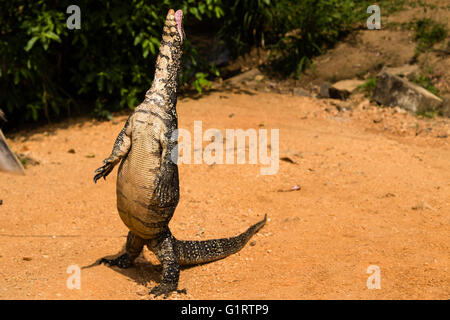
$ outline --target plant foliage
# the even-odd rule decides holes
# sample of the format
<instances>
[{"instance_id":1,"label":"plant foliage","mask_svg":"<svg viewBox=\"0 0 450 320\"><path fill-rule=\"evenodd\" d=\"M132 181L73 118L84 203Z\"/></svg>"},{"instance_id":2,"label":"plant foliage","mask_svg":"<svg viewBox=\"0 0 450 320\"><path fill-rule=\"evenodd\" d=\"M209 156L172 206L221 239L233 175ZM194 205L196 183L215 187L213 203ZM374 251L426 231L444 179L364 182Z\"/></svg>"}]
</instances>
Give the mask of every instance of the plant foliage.
<instances>
[{"instance_id":1,"label":"plant foliage","mask_svg":"<svg viewBox=\"0 0 450 320\"><path fill-rule=\"evenodd\" d=\"M66 22L71 14L66 13L67 8L74 3L67 0L37 0L33 1L17 0L4 0L0 13L0 107L6 112L10 126L26 122L50 120L88 111L99 117L111 118L111 112L136 106L141 100L151 83L165 16L169 8L183 9L186 29L196 26L215 33L215 39L223 43L236 56L256 46L270 48L273 53L273 67L283 74L298 76L310 63L312 57L336 42L351 29L353 23L359 19L368 19L360 13L365 11L366 6L349 0L303 0L299 1L277 0L168 0L154 1L134 0L76 1L81 11L81 29L68 30ZM200 93L211 86L210 79L220 75L220 70L189 39L190 33L186 34L184 71L180 78L180 84L193 88Z\"/></svg>"}]
</instances>

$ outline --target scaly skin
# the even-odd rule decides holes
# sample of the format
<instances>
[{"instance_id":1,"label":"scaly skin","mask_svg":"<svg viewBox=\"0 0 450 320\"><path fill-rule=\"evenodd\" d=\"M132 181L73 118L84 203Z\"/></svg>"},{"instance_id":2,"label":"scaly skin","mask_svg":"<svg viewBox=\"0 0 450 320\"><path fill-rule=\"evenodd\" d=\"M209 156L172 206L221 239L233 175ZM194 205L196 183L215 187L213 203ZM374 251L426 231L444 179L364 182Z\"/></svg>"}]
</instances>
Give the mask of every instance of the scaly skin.
<instances>
[{"instance_id":1,"label":"scaly skin","mask_svg":"<svg viewBox=\"0 0 450 320\"><path fill-rule=\"evenodd\" d=\"M163 267L162 284L153 288L149 293L166 297L171 291L184 292L186 290L177 290L180 269L180 265L189 265L209 262L221 259L240 250L247 242L266 222L266 218L236 237L202 241L178 241L171 233L168 226L179 200L179 181L177 164L171 160L177 158L177 116L176 109L177 97L176 93L181 62L184 33L181 22L183 12L170 10L166 19L159 54L156 62L155 77L151 88L146 94L146 99L133 111L116 139L111 155L103 161L104 165L95 171L94 181L107 176L120 161L116 191L117 195L117 206L121 219L129 229L126 246L126 253L115 259L101 259L101 263L117 266L121 268L128 268L139 255L145 245L157 256Z\"/></svg>"}]
</instances>

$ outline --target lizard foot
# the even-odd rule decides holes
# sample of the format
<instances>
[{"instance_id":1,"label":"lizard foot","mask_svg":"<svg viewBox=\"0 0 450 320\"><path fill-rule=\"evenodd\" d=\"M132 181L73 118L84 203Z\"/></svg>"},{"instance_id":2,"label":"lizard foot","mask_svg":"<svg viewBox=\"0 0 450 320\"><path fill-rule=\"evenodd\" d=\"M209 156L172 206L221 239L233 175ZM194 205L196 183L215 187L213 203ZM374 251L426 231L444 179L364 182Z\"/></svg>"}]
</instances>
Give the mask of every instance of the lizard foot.
<instances>
[{"instance_id":1,"label":"lizard foot","mask_svg":"<svg viewBox=\"0 0 450 320\"><path fill-rule=\"evenodd\" d=\"M187 292L185 288L180 290L176 289L176 286L162 284L162 285L157 286L153 287L149 293L154 295L156 297L160 295L164 295L164 299L166 299L171 292L174 292L186 294Z\"/></svg>"},{"instance_id":2,"label":"lizard foot","mask_svg":"<svg viewBox=\"0 0 450 320\"><path fill-rule=\"evenodd\" d=\"M110 259L102 258L99 262L99 264L106 264L110 266L117 266L120 268L130 268L128 267L132 266L132 262L127 253L124 254L115 259Z\"/></svg>"},{"instance_id":3,"label":"lizard foot","mask_svg":"<svg viewBox=\"0 0 450 320\"><path fill-rule=\"evenodd\" d=\"M105 164L101 167L95 170L94 182L96 183L98 179L99 180L102 176L106 181L106 176L108 176L110 172L114 169L115 163L110 161L104 160Z\"/></svg>"}]
</instances>

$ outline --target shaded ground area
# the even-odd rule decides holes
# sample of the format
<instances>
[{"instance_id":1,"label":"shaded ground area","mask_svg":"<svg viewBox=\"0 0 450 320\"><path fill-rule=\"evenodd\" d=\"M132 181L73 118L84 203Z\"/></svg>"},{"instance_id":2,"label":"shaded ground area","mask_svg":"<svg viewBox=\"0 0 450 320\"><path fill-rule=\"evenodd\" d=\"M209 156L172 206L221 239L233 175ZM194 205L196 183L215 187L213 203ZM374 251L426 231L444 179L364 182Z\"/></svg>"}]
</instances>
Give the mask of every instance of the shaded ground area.
<instances>
[{"instance_id":1,"label":"shaded ground area","mask_svg":"<svg viewBox=\"0 0 450 320\"><path fill-rule=\"evenodd\" d=\"M236 235L268 213L269 222L242 251L221 261L182 270L178 287L187 289L188 295L171 295L173 299L444 299L450 298L449 253L450 171L449 122L444 119L419 119L398 109L354 106L352 110L337 108L330 101L268 93L213 92L200 100L183 99L178 103L179 126L193 132L193 121L202 120L203 129L216 128L224 132L226 128L280 129L280 159L278 174L260 176L261 165L180 165L181 200L170 226L178 239L205 239ZM108 179L95 185L92 180L94 171L108 154L127 117L119 116L112 122L97 122L85 119L73 120L62 125L47 126L31 133L16 133L8 142L13 150L38 161L28 165L25 176L0 175L0 284L0 299L148 299L148 290L160 281L161 266L151 252L145 251L134 267L126 270L97 266L81 269L81 290L69 290L66 286L68 265L89 266L101 257L118 253L124 245L127 231L117 213L115 205L115 170ZM366 285L369 265L378 265L381 271L381 290L369 290ZM288 191L298 185L300 190Z\"/></svg>"}]
</instances>

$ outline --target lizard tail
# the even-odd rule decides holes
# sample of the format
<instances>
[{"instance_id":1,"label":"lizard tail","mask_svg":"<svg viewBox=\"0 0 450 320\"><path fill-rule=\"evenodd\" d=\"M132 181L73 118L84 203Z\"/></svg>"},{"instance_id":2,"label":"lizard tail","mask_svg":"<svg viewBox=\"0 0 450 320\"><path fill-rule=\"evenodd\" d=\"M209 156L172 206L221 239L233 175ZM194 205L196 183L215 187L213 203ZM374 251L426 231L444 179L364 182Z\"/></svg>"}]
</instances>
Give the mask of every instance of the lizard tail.
<instances>
[{"instance_id":1,"label":"lizard tail","mask_svg":"<svg viewBox=\"0 0 450 320\"><path fill-rule=\"evenodd\" d=\"M206 263L222 259L241 250L253 235L265 225L267 218L267 213L263 220L255 224L239 235L234 237L201 241L188 241L176 240L176 248L177 258L180 265L192 265Z\"/></svg>"}]
</instances>

